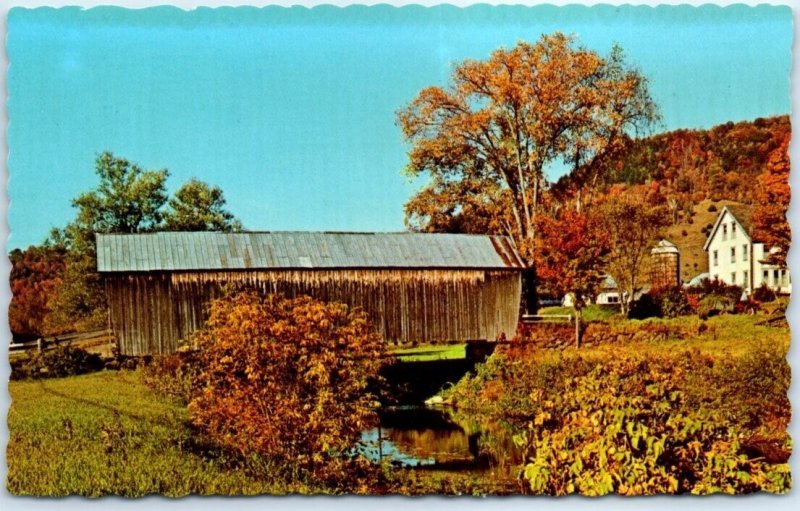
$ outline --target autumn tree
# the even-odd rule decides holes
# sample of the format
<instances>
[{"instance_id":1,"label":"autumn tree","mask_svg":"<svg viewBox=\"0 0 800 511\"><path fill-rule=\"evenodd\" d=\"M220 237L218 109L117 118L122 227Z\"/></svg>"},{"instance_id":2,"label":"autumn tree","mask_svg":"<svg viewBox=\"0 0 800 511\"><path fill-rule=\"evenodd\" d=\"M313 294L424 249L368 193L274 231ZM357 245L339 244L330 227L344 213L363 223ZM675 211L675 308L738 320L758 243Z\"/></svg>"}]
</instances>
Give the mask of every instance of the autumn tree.
<instances>
[{"instance_id":1,"label":"autumn tree","mask_svg":"<svg viewBox=\"0 0 800 511\"><path fill-rule=\"evenodd\" d=\"M191 340L199 349L199 391L190 402L189 409L193 423L207 433L213 441L246 455L259 454L291 463L295 466L312 470L329 462L334 462L359 440L361 432L375 424L376 416L372 404L375 398L367 390L369 381L378 375L385 344L373 331L364 312L339 303L324 303L306 296L290 299L277 295L262 295L245 289L211 301L209 318L204 327L193 335Z\"/></svg>"},{"instance_id":2,"label":"autumn tree","mask_svg":"<svg viewBox=\"0 0 800 511\"><path fill-rule=\"evenodd\" d=\"M233 214L225 209L226 202L222 189L217 186L213 186L196 179L191 179L182 186L168 202L168 208L164 215L164 221L163 230L170 231L238 231L242 229L241 222L235 219Z\"/></svg>"},{"instance_id":3,"label":"autumn tree","mask_svg":"<svg viewBox=\"0 0 800 511\"><path fill-rule=\"evenodd\" d=\"M591 186L613 156L623 148L632 132L646 127L657 118L656 108L648 93L646 78L626 63L620 47L614 47L607 57L578 45L574 37L556 33L544 36L534 44L521 42L511 49L498 49L485 61L468 60L455 65L449 88L428 87L397 114L398 123L411 147L406 171L412 176L428 175L432 183L422 192L429 201L412 200L411 214L417 227L425 229L431 219L442 225L434 213L443 211L451 216L464 214L475 204L492 204L501 215L492 226L504 234L513 236L532 271L527 276L528 302L535 302L532 283L535 273L536 216L541 193L547 182L546 170L560 162L575 176L581 187ZM444 202L441 208L431 208L430 199L438 199ZM475 191L463 196L464 188Z\"/></svg>"},{"instance_id":4,"label":"autumn tree","mask_svg":"<svg viewBox=\"0 0 800 511\"><path fill-rule=\"evenodd\" d=\"M649 263L650 251L662 235L664 229L669 223L669 216L663 205L647 201L645 194L638 190L628 190L609 196L598 210L603 218L603 228L609 237L610 247L608 258L608 272L614 279L622 295L620 301L622 314L627 315L635 298L635 294L641 287Z\"/></svg>"},{"instance_id":5,"label":"autumn tree","mask_svg":"<svg viewBox=\"0 0 800 511\"><path fill-rule=\"evenodd\" d=\"M12 296L8 311L9 326L15 338L27 339L41 337L51 333L45 325L45 320L50 312L50 300L61 283L65 265L65 251L51 246L32 246L24 250L15 249L8 255L11 263L10 284Z\"/></svg>"},{"instance_id":6,"label":"autumn tree","mask_svg":"<svg viewBox=\"0 0 800 511\"><path fill-rule=\"evenodd\" d=\"M571 208L559 208L556 215L540 214L537 218L537 226L541 240L540 247L536 255L538 274L543 284L559 296L570 294L575 312L576 344L580 345L581 313L586 304L584 299L595 295L605 276L604 268L609 249L609 241L603 228L603 224L594 211L577 211Z\"/></svg>"},{"instance_id":7,"label":"autumn tree","mask_svg":"<svg viewBox=\"0 0 800 511\"><path fill-rule=\"evenodd\" d=\"M790 165L789 151L790 136L787 132L780 146L770 153L766 168L758 177L756 191L757 204L753 216L754 227L756 238L764 242L767 247L779 249L769 254L769 262L783 268L787 267L786 257L791 243L791 230L786 216L789 208L791 193L789 182Z\"/></svg>"}]
</instances>

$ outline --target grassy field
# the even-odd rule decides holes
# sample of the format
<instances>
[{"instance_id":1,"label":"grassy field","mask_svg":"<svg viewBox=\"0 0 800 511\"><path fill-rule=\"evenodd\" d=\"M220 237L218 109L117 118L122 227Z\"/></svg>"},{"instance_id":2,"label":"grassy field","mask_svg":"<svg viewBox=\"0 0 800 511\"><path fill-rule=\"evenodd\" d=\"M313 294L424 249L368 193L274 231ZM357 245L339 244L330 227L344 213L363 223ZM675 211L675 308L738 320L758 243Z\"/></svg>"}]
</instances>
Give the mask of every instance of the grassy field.
<instances>
[{"instance_id":1,"label":"grassy field","mask_svg":"<svg viewBox=\"0 0 800 511\"><path fill-rule=\"evenodd\" d=\"M436 360L448 360L461 359L465 358L465 345L461 344L453 344L449 345L424 345L408 348L399 348L390 352L401 361L410 362L418 362Z\"/></svg>"},{"instance_id":2,"label":"grassy field","mask_svg":"<svg viewBox=\"0 0 800 511\"><path fill-rule=\"evenodd\" d=\"M7 487L11 494L61 496L73 494L96 496L107 494L138 496L155 493L173 496L196 494L310 493L313 488L298 482L287 484L283 479L267 480L250 476L244 466L216 451L196 443L186 423L187 415L185 407L156 397L140 380L138 373L126 371L104 371L82 376L59 379L13 382L9 384L12 401L8 417L10 437L7 449L8 471Z\"/></svg>"}]
</instances>

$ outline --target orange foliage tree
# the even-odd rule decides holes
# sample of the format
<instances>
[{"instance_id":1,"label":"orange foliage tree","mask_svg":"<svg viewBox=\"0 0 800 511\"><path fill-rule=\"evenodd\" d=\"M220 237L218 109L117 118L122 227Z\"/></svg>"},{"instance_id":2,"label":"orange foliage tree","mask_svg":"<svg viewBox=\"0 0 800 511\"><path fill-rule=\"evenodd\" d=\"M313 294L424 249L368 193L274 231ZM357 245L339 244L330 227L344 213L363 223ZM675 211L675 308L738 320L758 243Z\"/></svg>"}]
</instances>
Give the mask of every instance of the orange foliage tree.
<instances>
[{"instance_id":1,"label":"orange foliage tree","mask_svg":"<svg viewBox=\"0 0 800 511\"><path fill-rule=\"evenodd\" d=\"M199 348L200 373L196 382L196 392L189 405L192 421L217 443L246 455L255 453L291 463L300 468L314 468L336 459L359 440L361 432L375 424L376 415L371 405L375 399L368 390L368 383L378 375L386 345L372 330L364 313L339 303L324 303L308 297L288 299L278 295L261 295L253 291L245 290L229 294L210 303L210 316L204 327L193 335L192 340Z\"/></svg>"},{"instance_id":2,"label":"orange foliage tree","mask_svg":"<svg viewBox=\"0 0 800 511\"><path fill-rule=\"evenodd\" d=\"M593 210L578 212L573 209L562 209L558 215L538 215L537 224L542 242L537 253L537 265L540 279L552 292L561 296L571 293L573 306L576 312L576 343L580 343L580 319L585 297L590 297L595 294L604 277L604 266L609 250L609 241L600 221Z\"/></svg>"},{"instance_id":3,"label":"orange foliage tree","mask_svg":"<svg viewBox=\"0 0 800 511\"><path fill-rule=\"evenodd\" d=\"M488 213L494 215L490 227L515 238L523 256L533 270L536 234L535 219L547 180L545 170L556 162L563 162L580 185L579 190L592 185L607 166L610 158L624 148L632 131L646 127L657 118L657 109L649 95L646 78L626 64L621 50L617 46L605 57L577 45L574 37L557 33L544 36L534 44L522 42L510 49L498 49L485 61L467 60L455 66L450 88L427 87L397 114L398 123L411 146L407 171L412 176L428 175L432 182L406 207L407 218L414 229L451 227L441 217ZM466 223L461 219L453 225L460 227ZM530 294L526 299L536 302Z\"/></svg>"},{"instance_id":4,"label":"orange foliage tree","mask_svg":"<svg viewBox=\"0 0 800 511\"><path fill-rule=\"evenodd\" d=\"M32 246L24 250L14 249L9 255L11 265L10 282L12 297L8 312L10 329L15 337L26 338L40 337L49 334L46 318L51 312L50 300L61 283L66 263L66 256L63 250L45 246L41 247Z\"/></svg>"},{"instance_id":5,"label":"orange foliage tree","mask_svg":"<svg viewBox=\"0 0 800 511\"><path fill-rule=\"evenodd\" d=\"M786 268L786 258L791 240L791 230L786 216L790 202L791 194L789 182L790 164L788 149L789 149L790 136L787 132L780 146L770 154L765 171L758 176L758 184L756 190L757 205L753 217L754 228L758 239L764 241L768 247L775 247L779 250L770 254L769 259L770 263Z\"/></svg>"}]
</instances>

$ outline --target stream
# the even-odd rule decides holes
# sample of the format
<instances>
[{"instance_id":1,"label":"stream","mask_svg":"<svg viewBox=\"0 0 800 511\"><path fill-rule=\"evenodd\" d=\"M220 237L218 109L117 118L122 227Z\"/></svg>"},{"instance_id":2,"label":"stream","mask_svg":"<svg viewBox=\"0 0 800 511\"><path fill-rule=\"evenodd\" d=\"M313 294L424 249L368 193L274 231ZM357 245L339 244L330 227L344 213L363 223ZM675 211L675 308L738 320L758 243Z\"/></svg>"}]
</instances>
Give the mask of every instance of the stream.
<instances>
[{"instance_id":1,"label":"stream","mask_svg":"<svg viewBox=\"0 0 800 511\"><path fill-rule=\"evenodd\" d=\"M513 436L517 431L513 426L503 423L481 421L462 412L445 407L432 408L419 405L385 407L379 412L380 426L363 432L359 450L368 458L376 462L380 460L399 468L423 469L453 472L466 472L485 473L494 478L515 479L519 467L522 462L522 451L513 443Z\"/></svg>"}]
</instances>

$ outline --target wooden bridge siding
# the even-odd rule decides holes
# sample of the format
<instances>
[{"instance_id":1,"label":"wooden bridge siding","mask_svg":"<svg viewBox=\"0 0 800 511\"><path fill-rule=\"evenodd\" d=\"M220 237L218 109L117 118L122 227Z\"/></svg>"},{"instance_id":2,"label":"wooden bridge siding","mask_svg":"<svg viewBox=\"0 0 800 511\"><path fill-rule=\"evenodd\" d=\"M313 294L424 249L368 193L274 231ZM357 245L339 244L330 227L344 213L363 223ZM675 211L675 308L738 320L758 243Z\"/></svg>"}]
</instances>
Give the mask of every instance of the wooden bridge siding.
<instances>
[{"instance_id":1,"label":"wooden bridge siding","mask_svg":"<svg viewBox=\"0 0 800 511\"><path fill-rule=\"evenodd\" d=\"M337 301L364 308L376 329L388 340L431 342L474 339L496 339L502 332L511 337L516 329L522 283L518 272L489 272L481 270L292 270L288 271L245 271L107 275L107 288L112 327L119 338L121 352L133 355L171 352L195 330L201 326L206 317L206 304L212 299L220 296L224 283L235 282L249 285L266 293L280 293L290 297L306 294L322 300Z\"/></svg>"}]
</instances>

